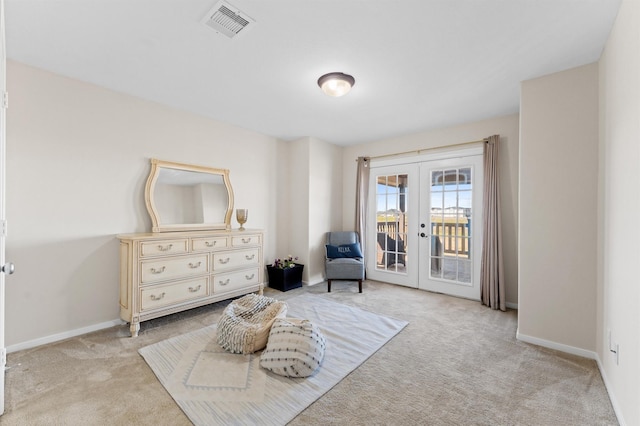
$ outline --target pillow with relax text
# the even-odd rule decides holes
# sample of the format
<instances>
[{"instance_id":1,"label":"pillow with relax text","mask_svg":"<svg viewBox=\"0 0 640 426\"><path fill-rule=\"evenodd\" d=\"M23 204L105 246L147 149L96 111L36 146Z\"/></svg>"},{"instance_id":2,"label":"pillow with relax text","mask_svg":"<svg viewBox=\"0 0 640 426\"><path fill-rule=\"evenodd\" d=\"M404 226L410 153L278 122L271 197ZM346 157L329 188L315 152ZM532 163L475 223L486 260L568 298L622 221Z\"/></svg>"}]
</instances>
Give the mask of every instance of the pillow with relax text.
<instances>
[{"instance_id":1,"label":"pillow with relax text","mask_svg":"<svg viewBox=\"0 0 640 426\"><path fill-rule=\"evenodd\" d=\"M330 245L326 245L326 254L327 258L333 259L338 258L363 258L359 243L355 243L353 244L345 244L337 246Z\"/></svg>"}]
</instances>

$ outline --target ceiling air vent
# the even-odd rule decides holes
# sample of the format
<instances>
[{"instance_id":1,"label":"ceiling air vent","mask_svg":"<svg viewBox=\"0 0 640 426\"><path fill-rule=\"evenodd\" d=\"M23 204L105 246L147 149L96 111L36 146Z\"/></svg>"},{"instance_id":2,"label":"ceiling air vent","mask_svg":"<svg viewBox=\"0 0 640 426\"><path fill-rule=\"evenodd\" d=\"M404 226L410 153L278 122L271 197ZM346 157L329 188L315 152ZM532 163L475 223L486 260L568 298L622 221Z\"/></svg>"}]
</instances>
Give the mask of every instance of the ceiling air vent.
<instances>
[{"instance_id":1,"label":"ceiling air vent","mask_svg":"<svg viewBox=\"0 0 640 426\"><path fill-rule=\"evenodd\" d=\"M254 25L255 21L243 12L228 3L221 1L216 4L209 12L206 16L203 22L208 26L219 33L231 38L232 38L248 27Z\"/></svg>"}]
</instances>

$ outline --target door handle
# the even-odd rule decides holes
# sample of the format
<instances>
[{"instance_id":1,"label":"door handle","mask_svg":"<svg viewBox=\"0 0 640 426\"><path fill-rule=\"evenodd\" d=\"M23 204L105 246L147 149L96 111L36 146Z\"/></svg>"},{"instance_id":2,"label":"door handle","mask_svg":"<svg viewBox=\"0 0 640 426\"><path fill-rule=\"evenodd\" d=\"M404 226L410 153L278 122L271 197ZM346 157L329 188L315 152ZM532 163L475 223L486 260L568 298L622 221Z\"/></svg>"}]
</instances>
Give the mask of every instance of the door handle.
<instances>
[{"instance_id":1,"label":"door handle","mask_svg":"<svg viewBox=\"0 0 640 426\"><path fill-rule=\"evenodd\" d=\"M15 271L15 266L13 263L9 262L8 262L0 268L0 271L8 275L10 275L14 273Z\"/></svg>"}]
</instances>

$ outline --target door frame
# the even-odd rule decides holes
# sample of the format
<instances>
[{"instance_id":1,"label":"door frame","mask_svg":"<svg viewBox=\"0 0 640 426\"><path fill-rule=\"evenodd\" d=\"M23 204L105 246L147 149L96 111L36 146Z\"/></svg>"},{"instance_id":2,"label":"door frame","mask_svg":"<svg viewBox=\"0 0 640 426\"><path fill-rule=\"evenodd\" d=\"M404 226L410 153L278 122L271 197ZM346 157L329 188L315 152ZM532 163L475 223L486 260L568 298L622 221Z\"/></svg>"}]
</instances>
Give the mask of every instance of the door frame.
<instances>
[{"instance_id":1,"label":"door frame","mask_svg":"<svg viewBox=\"0 0 640 426\"><path fill-rule=\"evenodd\" d=\"M375 188L375 169L393 170L392 167L407 166L406 170L414 170L413 180L418 180L416 187L410 191L418 195L420 187L420 176L419 167L421 163L432 161L452 159L483 155L484 147L482 142L478 142L477 146L447 149L447 147L436 148L424 153L417 151L415 155L409 155L390 158L371 158L370 167L369 201L367 223L367 242L366 253L367 277L374 280L416 288L419 288L420 278L418 256L423 255L419 252L420 240L419 216L420 202L419 197L413 201L409 198L407 210L409 216L417 219L409 222L409 228L407 232L407 248L409 256L406 278L399 275L376 270L377 235Z\"/></svg>"},{"instance_id":2,"label":"door frame","mask_svg":"<svg viewBox=\"0 0 640 426\"><path fill-rule=\"evenodd\" d=\"M4 414L6 353L5 340L5 275L4 270L5 258L6 217L5 214L5 175L6 153L6 110L7 106L6 97L6 55L5 32L5 15L4 0L0 0L0 229L0 267L2 267L2 271L0 271L0 415Z\"/></svg>"}]
</instances>

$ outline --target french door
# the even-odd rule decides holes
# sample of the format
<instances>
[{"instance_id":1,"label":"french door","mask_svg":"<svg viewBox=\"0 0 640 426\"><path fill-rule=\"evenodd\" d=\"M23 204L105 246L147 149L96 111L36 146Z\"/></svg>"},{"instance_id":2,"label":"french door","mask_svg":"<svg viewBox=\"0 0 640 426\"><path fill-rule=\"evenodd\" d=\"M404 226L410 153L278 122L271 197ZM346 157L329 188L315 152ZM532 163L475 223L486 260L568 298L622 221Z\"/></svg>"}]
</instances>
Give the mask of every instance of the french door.
<instances>
[{"instance_id":1,"label":"french door","mask_svg":"<svg viewBox=\"0 0 640 426\"><path fill-rule=\"evenodd\" d=\"M480 300L479 274L480 270L482 195L482 160L481 149L464 150L464 156L460 151L420 156L400 164L372 163L370 172L368 237L366 250L367 262L367 276L371 279L473 299Z\"/></svg>"},{"instance_id":2,"label":"french door","mask_svg":"<svg viewBox=\"0 0 640 426\"><path fill-rule=\"evenodd\" d=\"M419 288L476 300L480 300L480 288L479 284L482 229L482 155L424 162L420 166L420 233Z\"/></svg>"},{"instance_id":3,"label":"french door","mask_svg":"<svg viewBox=\"0 0 640 426\"><path fill-rule=\"evenodd\" d=\"M367 260L367 277L375 280L413 287L418 287L418 240L413 234L417 232L419 184L419 168L417 164L403 164L385 167L371 167L370 174L368 235L366 252Z\"/></svg>"}]
</instances>

